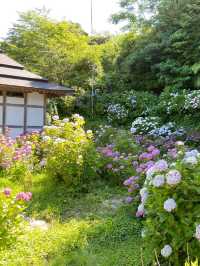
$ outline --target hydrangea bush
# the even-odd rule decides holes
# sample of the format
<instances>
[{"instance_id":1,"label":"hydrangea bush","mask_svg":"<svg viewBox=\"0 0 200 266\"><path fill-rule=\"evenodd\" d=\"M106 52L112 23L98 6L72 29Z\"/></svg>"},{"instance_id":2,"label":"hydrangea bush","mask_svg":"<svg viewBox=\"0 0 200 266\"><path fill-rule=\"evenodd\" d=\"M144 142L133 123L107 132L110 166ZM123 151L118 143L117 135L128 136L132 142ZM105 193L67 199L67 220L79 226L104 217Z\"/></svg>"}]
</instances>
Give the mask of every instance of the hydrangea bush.
<instances>
[{"instance_id":1,"label":"hydrangea bush","mask_svg":"<svg viewBox=\"0 0 200 266\"><path fill-rule=\"evenodd\" d=\"M92 131L84 131L84 124L85 122L82 116L77 115L73 115L72 119L66 119L60 120L58 116L53 116L53 124L50 126L45 126L42 135L42 141L41 143L43 151L43 158L41 162L45 167L48 175L54 178L64 180L68 188L76 189L77 190L87 186L87 184L90 180L96 176L97 169L98 165L98 154L95 148Z\"/></svg>"},{"instance_id":2,"label":"hydrangea bush","mask_svg":"<svg viewBox=\"0 0 200 266\"><path fill-rule=\"evenodd\" d=\"M0 135L0 169L1 175L7 176L11 176L17 178L21 178L21 177L26 175L27 172L31 172L33 169L34 159L32 142L23 140L22 142L23 136L18 137L17 139L13 139L9 137L7 133L4 135Z\"/></svg>"},{"instance_id":3,"label":"hydrangea bush","mask_svg":"<svg viewBox=\"0 0 200 266\"><path fill-rule=\"evenodd\" d=\"M4 190L0 192L0 249L4 249L4 248L13 244L17 237L17 236L21 234L24 228L24 224L23 211L25 210L26 206L26 202L30 201L32 197L32 196L31 192L20 192L16 195L13 194L10 188L5 188Z\"/></svg>"},{"instance_id":4,"label":"hydrangea bush","mask_svg":"<svg viewBox=\"0 0 200 266\"><path fill-rule=\"evenodd\" d=\"M116 104L109 104L108 109L107 107L108 121L111 122L117 122L121 124L123 124L126 120L128 117L128 110L122 105L118 103Z\"/></svg>"},{"instance_id":5,"label":"hydrangea bush","mask_svg":"<svg viewBox=\"0 0 200 266\"><path fill-rule=\"evenodd\" d=\"M184 128L181 127L177 128L176 124L173 122L169 122L165 124L162 125L161 120L157 117L140 117L136 118L132 124L131 130L130 128L131 133L136 134L144 135L145 134L156 137L169 137L173 136L180 137L184 136L186 134Z\"/></svg>"},{"instance_id":6,"label":"hydrangea bush","mask_svg":"<svg viewBox=\"0 0 200 266\"><path fill-rule=\"evenodd\" d=\"M131 131L131 133L136 134L143 134L148 133L153 130L154 130L159 127L159 126L161 122L159 118L157 117L137 117L132 124Z\"/></svg>"},{"instance_id":7,"label":"hydrangea bush","mask_svg":"<svg viewBox=\"0 0 200 266\"><path fill-rule=\"evenodd\" d=\"M161 265L169 265L170 262L173 266L183 265L189 251L191 259L199 258L200 240L200 208L199 204L200 192L200 153L196 150L188 151L185 147L182 142L177 142L177 152L175 161L168 157L166 157L167 160L162 159L158 161L150 168L146 171L146 177L143 188L140 191L141 201L136 214L137 217L145 217L143 235L145 240L157 254Z\"/></svg>"}]
</instances>

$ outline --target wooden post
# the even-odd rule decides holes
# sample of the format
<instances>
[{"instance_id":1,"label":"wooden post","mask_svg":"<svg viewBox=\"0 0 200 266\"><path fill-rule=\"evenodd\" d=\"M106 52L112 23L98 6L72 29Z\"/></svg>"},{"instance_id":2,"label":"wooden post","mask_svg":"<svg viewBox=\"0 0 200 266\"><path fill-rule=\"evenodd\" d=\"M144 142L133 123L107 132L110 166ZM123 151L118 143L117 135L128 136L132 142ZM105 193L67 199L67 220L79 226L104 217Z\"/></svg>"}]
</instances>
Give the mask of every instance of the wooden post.
<instances>
[{"instance_id":1,"label":"wooden post","mask_svg":"<svg viewBox=\"0 0 200 266\"><path fill-rule=\"evenodd\" d=\"M24 93L24 134L27 130L27 93Z\"/></svg>"},{"instance_id":2,"label":"wooden post","mask_svg":"<svg viewBox=\"0 0 200 266\"><path fill-rule=\"evenodd\" d=\"M46 125L46 117L47 103L47 96L48 95L44 94L44 106L43 110L44 114L42 115L44 115L43 120L43 125Z\"/></svg>"},{"instance_id":3,"label":"wooden post","mask_svg":"<svg viewBox=\"0 0 200 266\"><path fill-rule=\"evenodd\" d=\"M2 127L3 134L5 134L6 120L6 91L3 91L3 126L2 124L3 128Z\"/></svg>"}]
</instances>

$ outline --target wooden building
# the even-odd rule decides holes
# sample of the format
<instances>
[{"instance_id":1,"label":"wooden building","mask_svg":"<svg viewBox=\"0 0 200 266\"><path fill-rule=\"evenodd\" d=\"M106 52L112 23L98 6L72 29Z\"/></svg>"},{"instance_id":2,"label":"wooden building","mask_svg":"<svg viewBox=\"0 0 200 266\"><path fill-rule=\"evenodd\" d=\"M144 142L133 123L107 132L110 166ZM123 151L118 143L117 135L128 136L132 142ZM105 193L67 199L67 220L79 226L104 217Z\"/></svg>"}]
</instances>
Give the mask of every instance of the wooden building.
<instances>
[{"instance_id":1,"label":"wooden building","mask_svg":"<svg viewBox=\"0 0 200 266\"><path fill-rule=\"evenodd\" d=\"M48 82L48 80L44 78L25 70L23 66L15 61L4 54L0 52L0 132L4 132L6 127L10 128L10 133L11 137L15 137L25 132L42 129L45 123L46 106L47 98L60 96L69 95L73 94L73 90L53 83Z\"/></svg>"}]
</instances>

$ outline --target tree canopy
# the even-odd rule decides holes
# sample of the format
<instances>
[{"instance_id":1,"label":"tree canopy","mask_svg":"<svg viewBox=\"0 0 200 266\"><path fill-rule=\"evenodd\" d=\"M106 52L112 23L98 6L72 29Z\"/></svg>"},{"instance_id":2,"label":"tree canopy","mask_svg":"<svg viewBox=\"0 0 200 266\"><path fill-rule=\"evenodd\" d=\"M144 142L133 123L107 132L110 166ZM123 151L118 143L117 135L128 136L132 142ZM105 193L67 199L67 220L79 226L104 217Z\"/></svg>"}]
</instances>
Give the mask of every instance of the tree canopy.
<instances>
[{"instance_id":1,"label":"tree canopy","mask_svg":"<svg viewBox=\"0 0 200 266\"><path fill-rule=\"evenodd\" d=\"M86 90L91 87L91 77L95 77L95 88L101 89L105 91L129 90L150 91L160 94L165 88L182 89L194 89L200 87L200 63L198 58L200 46L200 34L199 30L200 20L199 14L200 8L200 0L120 0L121 11L111 17L114 23L125 21L127 31L116 36L88 36L78 24L65 21L53 21L46 10L36 10L22 13L19 19L13 26L1 46L3 50L30 69L54 81L74 87L80 87Z\"/></svg>"}]
</instances>

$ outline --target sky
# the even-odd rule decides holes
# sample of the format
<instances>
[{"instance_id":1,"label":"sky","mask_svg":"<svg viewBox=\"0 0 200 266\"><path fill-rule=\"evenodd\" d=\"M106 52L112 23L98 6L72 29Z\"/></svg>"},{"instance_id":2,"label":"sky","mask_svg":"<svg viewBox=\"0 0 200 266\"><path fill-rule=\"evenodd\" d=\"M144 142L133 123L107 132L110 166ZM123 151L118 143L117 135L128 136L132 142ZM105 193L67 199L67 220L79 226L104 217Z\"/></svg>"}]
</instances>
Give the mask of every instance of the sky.
<instances>
[{"instance_id":1,"label":"sky","mask_svg":"<svg viewBox=\"0 0 200 266\"><path fill-rule=\"evenodd\" d=\"M45 7L51 11L50 14L52 18L59 20L64 19L80 23L85 31L90 32L90 4L91 0L1 0L2 2L0 12L0 38L4 38L12 25L18 18L18 12L26 11L32 9ZM94 12L94 26L95 32L101 33L106 32L117 33L119 30L119 26L113 25L108 21L111 14L119 10L118 4L119 0L93 0Z\"/></svg>"}]
</instances>

